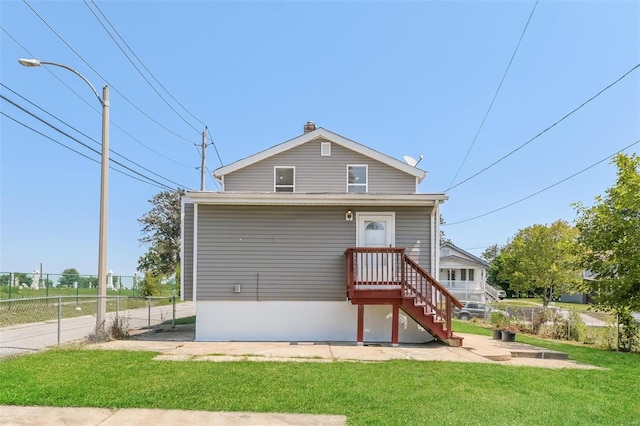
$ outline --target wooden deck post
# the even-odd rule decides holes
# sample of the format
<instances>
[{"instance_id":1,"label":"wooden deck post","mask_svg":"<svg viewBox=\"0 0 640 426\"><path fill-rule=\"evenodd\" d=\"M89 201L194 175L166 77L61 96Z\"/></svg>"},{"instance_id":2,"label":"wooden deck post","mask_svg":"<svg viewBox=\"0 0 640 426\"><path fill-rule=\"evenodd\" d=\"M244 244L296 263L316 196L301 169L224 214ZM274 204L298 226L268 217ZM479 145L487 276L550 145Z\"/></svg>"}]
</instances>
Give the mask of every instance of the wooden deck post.
<instances>
[{"instance_id":1,"label":"wooden deck post","mask_svg":"<svg viewBox=\"0 0 640 426\"><path fill-rule=\"evenodd\" d=\"M358 310L357 321L357 343L359 346L363 345L364 337L364 305L360 304L357 305Z\"/></svg>"},{"instance_id":2,"label":"wooden deck post","mask_svg":"<svg viewBox=\"0 0 640 426\"><path fill-rule=\"evenodd\" d=\"M394 346L398 346L399 321L399 305L397 304L393 304L392 307L393 307L392 318L392 345Z\"/></svg>"}]
</instances>

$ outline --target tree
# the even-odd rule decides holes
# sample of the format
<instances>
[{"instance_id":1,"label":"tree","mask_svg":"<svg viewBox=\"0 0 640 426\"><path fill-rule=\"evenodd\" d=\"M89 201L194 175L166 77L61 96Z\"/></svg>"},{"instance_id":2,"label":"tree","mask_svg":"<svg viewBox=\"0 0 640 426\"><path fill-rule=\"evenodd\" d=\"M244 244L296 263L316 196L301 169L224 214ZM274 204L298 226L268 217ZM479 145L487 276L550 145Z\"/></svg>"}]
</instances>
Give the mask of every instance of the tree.
<instances>
[{"instance_id":1,"label":"tree","mask_svg":"<svg viewBox=\"0 0 640 426\"><path fill-rule=\"evenodd\" d=\"M503 248L497 244L495 244L486 248L480 256L483 259L489 263L493 263L494 261L498 256Z\"/></svg>"},{"instance_id":2,"label":"tree","mask_svg":"<svg viewBox=\"0 0 640 426\"><path fill-rule=\"evenodd\" d=\"M578 215L576 226L580 232L579 242L584 249L581 261L583 267L594 274L595 279L585 281L585 285L596 294L596 303L602 308L616 313L624 325L625 334L631 332L636 325L631 313L640 310L640 156L618 154L613 161L617 167L617 178L615 184L605 191L605 196L596 196L594 205L588 208L579 203L575 205ZM632 334L623 336L631 344L634 338Z\"/></svg>"},{"instance_id":3,"label":"tree","mask_svg":"<svg viewBox=\"0 0 640 426\"><path fill-rule=\"evenodd\" d=\"M148 251L138 259L138 270L158 278L166 278L176 275L180 261L180 237L181 199L186 192L182 189L174 191L164 191L155 195L149 202L154 206L137 221L142 225L140 242L150 244Z\"/></svg>"},{"instance_id":4,"label":"tree","mask_svg":"<svg viewBox=\"0 0 640 426\"><path fill-rule=\"evenodd\" d=\"M63 270L61 275L58 279L58 286L65 286L69 288L73 288L73 283L78 281L78 284L80 280L79 272L74 268L68 268Z\"/></svg>"},{"instance_id":5,"label":"tree","mask_svg":"<svg viewBox=\"0 0 640 426\"><path fill-rule=\"evenodd\" d=\"M443 227L446 223L442 215L439 216L440 232L440 243L441 245L447 243L453 244L452 243L451 239L447 238L444 231L442 229L442 225Z\"/></svg>"},{"instance_id":6,"label":"tree","mask_svg":"<svg viewBox=\"0 0 640 426\"><path fill-rule=\"evenodd\" d=\"M500 256L502 264L498 276L499 280L509 281L510 290L530 292L542 296L544 307L562 292L574 290L578 288L582 282L582 273L577 260L577 230L564 221L558 220L549 226L536 224L519 231L503 250Z\"/></svg>"}]
</instances>

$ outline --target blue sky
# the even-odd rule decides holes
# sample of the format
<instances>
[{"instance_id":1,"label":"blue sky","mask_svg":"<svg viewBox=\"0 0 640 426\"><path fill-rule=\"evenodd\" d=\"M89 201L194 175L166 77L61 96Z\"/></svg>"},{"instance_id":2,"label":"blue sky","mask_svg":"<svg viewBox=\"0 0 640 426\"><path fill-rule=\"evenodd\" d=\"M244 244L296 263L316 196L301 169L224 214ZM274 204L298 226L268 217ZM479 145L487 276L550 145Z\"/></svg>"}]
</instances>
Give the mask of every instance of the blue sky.
<instances>
[{"instance_id":1,"label":"blue sky","mask_svg":"<svg viewBox=\"0 0 640 426\"><path fill-rule=\"evenodd\" d=\"M17 64L18 57L34 57L71 66L86 76L99 91L107 82L111 89L111 149L137 165L112 154L112 158L170 187L199 188L199 134L207 125L224 165L300 135L306 120L397 158L425 155L419 166L429 172L419 191L440 192L464 180L534 137L640 63L640 1L539 1L504 81L464 165L460 168L501 81L534 6L535 1L271 2L86 1L53 1L0 1L1 41L0 94L94 148L99 145L46 114L53 115L99 142L100 138L100 106L88 87L70 72L53 67L28 69ZM474 178L446 192L450 198L443 207L446 235L461 247L479 255L487 245L505 243L520 229L533 224L575 219L572 202L590 203L615 181L615 168L606 161L528 200L475 220L457 223L517 201L563 179L640 140L640 69L636 69L595 99L509 157ZM2 99L0 121L0 271L33 271L43 261L45 272L58 273L72 266L84 274L96 274L100 166L17 123L14 119L95 159L100 157ZM132 275L145 248L137 240L141 233L137 219L150 208L148 200L162 189L110 171L108 268L121 275ZM102 12L144 65L123 47L166 102L162 100L139 74L91 12ZM210 171L222 165L212 147L207 152ZM207 177L207 189L217 189L212 179ZM639 143L625 152L638 152Z\"/></svg>"}]
</instances>

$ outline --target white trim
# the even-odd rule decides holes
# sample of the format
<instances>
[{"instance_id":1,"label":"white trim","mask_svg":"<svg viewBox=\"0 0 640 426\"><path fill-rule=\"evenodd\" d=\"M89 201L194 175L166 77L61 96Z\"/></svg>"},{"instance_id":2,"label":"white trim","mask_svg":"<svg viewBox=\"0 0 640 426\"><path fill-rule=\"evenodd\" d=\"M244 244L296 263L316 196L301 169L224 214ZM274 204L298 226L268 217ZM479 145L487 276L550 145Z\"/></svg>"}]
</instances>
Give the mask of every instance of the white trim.
<instances>
[{"instance_id":1,"label":"white trim","mask_svg":"<svg viewBox=\"0 0 640 426\"><path fill-rule=\"evenodd\" d=\"M439 272L440 260L440 232L439 228L440 222L439 206L439 202L437 200L432 211L434 230L432 233L434 242L432 246L432 253L431 255L432 259L431 263L433 268L431 272L434 277L438 270Z\"/></svg>"},{"instance_id":2,"label":"white trim","mask_svg":"<svg viewBox=\"0 0 640 426\"><path fill-rule=\"evenodd\" d=\"M279 169L293 169L293 178L292 191L290 192L295 192L295 188L296 184L295 185L296 178L295 173L296 175L296 167L294 166L274 166L274 177L273 175L274 181L273 192L278 192L277 189L276 174L277 176L276 170ZM283 185L283 187L289 187L289 185ZM286 193L290 191L280 191Z\"/></svg>"},{"instance_id":3,"label":"white trim","mask_svg":"<svg viewBox=\"0 0 640 426\"><path fill-rule=\"evenodd\" d=\"M349 190L350 186L359 187L364 186L365 190L364 193L368 193L368 164L346 164L346 192L351 194L356 193L362 193L360 192L350 192ZM352 167L365 167L365 181L364 185L359 183L353 183L349 182L349 169Z\"/></svg>"},{"instance_id":4,"label":"white trim","mask_svg":"<svg viewBox=\"0 0 640 426\"><path fill-rule=\"evenodd\" d=\"M284 193L262 192L211 192L189 191L187 194L194 203L216 205L325 205L358 206L366 205L371 206L387 206L391 205L400 207L413 206L432 206L449 198L444 194L388 194L366 193L338 193L334 194L324 193Z\"/></svg>"},{"instance_id":5,"label":"white trim","mask_svg":"<svg viewBox=\"0 0 640 426\"><path fill-rule=\"evenodd\" d=\"M381 162L416 177L422 181L426 175L425 171L409 165L404 162L360 144L323 128L317 128L317 129L280 144L267 149L223 167L217 169L213 172L214 177L218 178L270 157L318 138L322 138Z\"/></svg>"},{"instance_id":6,"label":"white trim","mask_svg":"<svg viewBox=\"0 0 640 426\"><path fill-rule=\"evenodd\" d=\"M194 302L197 301L197 279L198 275L197 268L197 262L198 240L198 204L194 202L194 219L193 242L193 268L192 272L193 280L192 299Z\"/></svg>"},{"instance_id":7,"label":"white trim","mask_svg":"<svg viewBox=\"0 0 640 426\"><path fill-rule=\"evenodd\" d=\"M180 223L181 221L180 229L182 230L180 238L180 300L184 302L184 260L185 256L184 255L185 239L184 235L185 223L185 206L188 200L190 201L188 197L183 196L181 199L181 214Z\"/></svg>"},{"instance_id":8,"label":"white trim","mask_svg":"<svg viewBox=\"0 0 640 426\"><path fill-rule=\"evenodd\" d=\"M321 142L321 156L331 156L331 142Z\"/></svg>"}]
</instances>

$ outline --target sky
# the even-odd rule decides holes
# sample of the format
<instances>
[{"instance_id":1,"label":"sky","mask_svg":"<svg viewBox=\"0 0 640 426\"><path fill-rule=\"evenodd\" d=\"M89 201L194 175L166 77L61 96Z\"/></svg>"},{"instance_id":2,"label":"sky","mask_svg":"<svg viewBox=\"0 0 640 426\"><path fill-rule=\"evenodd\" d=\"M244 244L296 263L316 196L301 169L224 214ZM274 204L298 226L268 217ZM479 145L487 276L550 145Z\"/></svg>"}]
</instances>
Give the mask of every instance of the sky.
<instances>
[{"instance_id":1,"label":"sky","mask_svg":"<svg viewBox=\"0 0 640 426\"><path fill-rule=\"evenodd\" d=\"M89 275L97 272L100 174L99 153L101 134L101 106L89 87L71 72L52 66L24 68L17 59L33 57L70 66L86 77L101 95L104 84L110 87L110 143L112 166L109 179L108 268L118 275L132 275L147 247L141 244L139 218L150 209L153 195L168 188L200 189L200 135L206 127L214 145L207 147L207 167L210 171L300 135L308 121L398 159L425 156L418 166L429 173L420 185L420 193L446 193L450 198L442 207L445 235L460 247L478 255L491 244L502 245L526 226L576 219L575 202L589 204L615 182L615 168L607 157L633 144L625 153L639 152L640 142L640 67L640 12L640 1L288 1L65 1L0 1L0 15L0 113L0 272L29 272L43 265L44 273L60 273L68 267ZM206 180L207 190L219 190L210 175ZM130 168L125 176L113 159ZM44 121L74 138L61 134Z\"/></svg>"}]
</instances>

